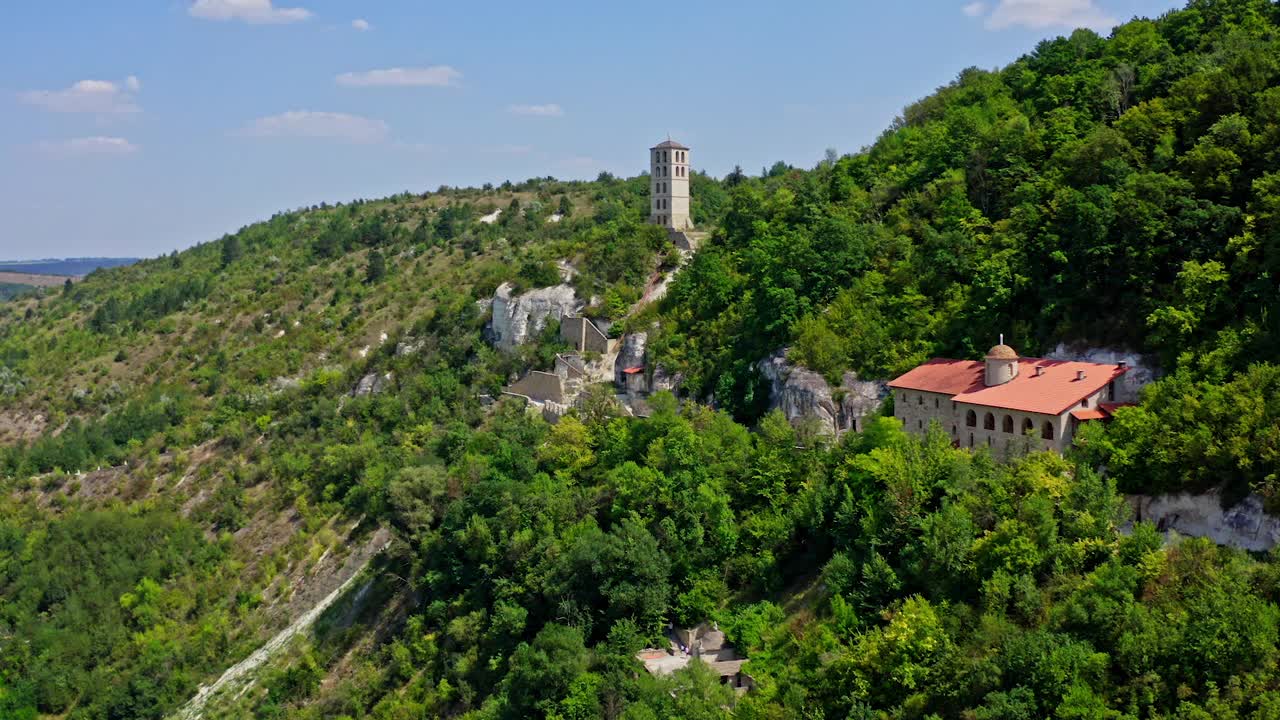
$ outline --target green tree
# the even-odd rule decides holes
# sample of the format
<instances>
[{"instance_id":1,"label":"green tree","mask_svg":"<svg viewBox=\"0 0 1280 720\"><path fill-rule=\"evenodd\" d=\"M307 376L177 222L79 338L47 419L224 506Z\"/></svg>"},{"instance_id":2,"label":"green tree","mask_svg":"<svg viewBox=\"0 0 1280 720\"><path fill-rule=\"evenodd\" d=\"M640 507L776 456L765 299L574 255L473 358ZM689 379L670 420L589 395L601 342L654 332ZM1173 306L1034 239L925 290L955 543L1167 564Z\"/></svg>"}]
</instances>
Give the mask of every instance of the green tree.
<instances>
[{"instance_id":1,"label":"green tree","mask_svg":"<svg viewBox=\"0 0 1280 720\"><path fill-rule=\"evenodd\" d=\"M387 273L386 261L381 252L375 250L370 252L367 263L366 282L371 284L376 283L383 279Z\"/></svg>"}]
</instances>

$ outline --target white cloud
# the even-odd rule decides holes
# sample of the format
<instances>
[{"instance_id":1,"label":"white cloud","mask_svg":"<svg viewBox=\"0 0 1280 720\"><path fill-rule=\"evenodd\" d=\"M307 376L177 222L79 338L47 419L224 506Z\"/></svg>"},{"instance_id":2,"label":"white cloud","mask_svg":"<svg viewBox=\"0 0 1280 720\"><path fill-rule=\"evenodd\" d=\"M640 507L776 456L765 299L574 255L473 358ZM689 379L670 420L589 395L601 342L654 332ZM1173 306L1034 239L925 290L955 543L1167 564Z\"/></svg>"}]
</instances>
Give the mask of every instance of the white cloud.
<instances>
[{"instance_id":1,"label":"white cloud","mask_svg":"<svg viewBox=\"0 0 1280 720\"><path fill-rule=\"evenodd\" d=\"M280 24L304 21L311 17L312 13L304 8L276 8L271 0L195 0L188 11L191 16L203 19L222 21L238 20L251 24Z\"/></svg>"},{"instance_id":2,"label":"white cloud","mask_svg":"<svg viewBox=\"0 0 1280 720\"><path fill-rule=\"evenodd\" d=\"M352 28L362 32L371 30L372 28L371 24L366 19L354 19L351 24Z\"/></svg>"},{"instance_id":3,"label":"white cloud","mask_svg":"<svg viewBox=\"0 0 1280 720\"><path fill-rule=\"evenodd\" d=\"M1096 5L1094 0L999 0L998 4L986 18L985 27L992 30L997 30L1020 26L1033 29L1043 29L1053 27L1073 28L1082 27L1103 31L1110 29L1117 23L1117 19L1109 15Z\"/></svg>"},{"instance_id":4,"label":"white cloud","mask_svg":"<svg viewBox=\"0 0 1280 720\"><path fill-rule=\"evenodd\" d=\"M135 75L129 75L125 81L125 86L128 91L135 93L141 91L141 82Z\"/></svg>"},{"instance_id":5,"label":"white cloud","mask_svg":"<svg viewBox=\"0 0 1280 720\"><path fill-rule=\"evenodd\" d=\"M139 150L138 146L123 138L113 137L96 136L61 140L52 140L42 141L36 144L36 149L46 154L66 157L96 155L124 155L131 154Z\"/></svg>"},{"instance_id":6,"label":"white cloud","mask_svg":"<svg viewBox=\"0 0 1280 720\"><path fill-rule=\"evenodd\" d=\"M440 87L456 85L462 74L454 68L446 65L439 65L419 68L400 68L378 69L362 72L349 72L338 75L335 79L338 85L349 87L409 87L432 86Z\"/></svg>"},{"instance_id":7,"label":"white cloud","mask_svg":"<svg viewBox=\"0 0 1280 720\"><path fill-rule=\"evenodd\" d=\"M978 1L980 2L972 2L963 6L962 10L965 15L971 17L977 17L986 13L988 7L985 2Z\"/></svg>"},{"instance_id":8,"label":"white cloud","mask_svg":"<svg viewBox=\"0 0 1280 720\"><path fill-rule=\"evenodd\" d=\"M126 82L127 92L113 82L101 80L82 80L63 90L39 90L20 93L18 97L21 102L55 112L110 114L124 114L140 112L141 108L136 104L132 93L140 89L140 84L135 77L131 76Z\"/></svg>"},{"instance_id":9,"label":"white cloud","mask_svg":"<svg viewBox=\"0 0 1280 720\"><path fill-rule=\"evenodd\" d=\"M564 115L563 109L558 104L552 103L546 104L532 104L514 105L508 106L507 111L512 114L527 116L550 117L559 117Z\"/></svg>"},{"instance_id":10,"label":"white cloud","mask_svg":"<svg viewBox=\"0 0 1280 720\"><path fill-rule=\"evenodd\" d=\"M389 129L386 123L380 120L344 113L305 111L291 111L277 115L259 118L242 130L240 134L253 137L292 137L333 139L355 143L379 143L387 138Z\"/></svg>"}]
</instances>

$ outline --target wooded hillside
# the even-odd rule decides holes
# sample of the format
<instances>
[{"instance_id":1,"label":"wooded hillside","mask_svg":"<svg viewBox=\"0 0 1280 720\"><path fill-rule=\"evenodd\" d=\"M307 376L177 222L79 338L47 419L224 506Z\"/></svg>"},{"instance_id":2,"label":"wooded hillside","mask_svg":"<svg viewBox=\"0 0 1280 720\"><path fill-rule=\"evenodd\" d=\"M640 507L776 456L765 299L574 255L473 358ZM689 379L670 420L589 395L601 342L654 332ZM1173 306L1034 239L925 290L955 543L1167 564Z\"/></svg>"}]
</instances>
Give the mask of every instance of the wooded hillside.
<instances>
[{"instance_id":1,"label":"wooded hillside","mask_svg":"<svg viewBox=\"0 0 1280 720\"><path fill-rule=\"evenodd\" d=\"M1280 180L1280 10L1265 0L1198 0L1164 17L1048 41L1000 71L972 70L909 109L871 148L803 170L778 164L757 176L693 177L694 222L714 233L657 305L626 316L648 278L676 261L647 225L647 177L568 183L547 179L294 210L179 254L103 271L68 289L0 305L0 717L164 718L298 614L337 558L356 555L382 527L394 536L351 595L256 675L253 689L207 707L206 718L495 718L1259 718L1280 716L1280 557L1259 557L1127 522L1119 490L1229 489L1275 498L1280 475L1280 322ZM1001 332L1027 355L1064 341L1125 346L1157 356L1168 375L1069 458L1033 453L1006 463L953 447L941 433L914 440L886 416L835 442L796 428L767 406L756 362L780 348L822 374L886 378L932 355L977 356ZM685 377L681 395L655 394L650 418L627 417L602 387L554 426L499 397L502 385L563 349L553 328L509 354L484 341L485 301L502 281L525 289L559 282L558 260L572 263L590 315L654 332L649 360ZM716 621L748 661L755 689L740 697L699 663L668 677L649 677L634 653L662 642L666 626ZM380 392L352 392L369 375L386 380Z\"/></svg>"}]
</instances>

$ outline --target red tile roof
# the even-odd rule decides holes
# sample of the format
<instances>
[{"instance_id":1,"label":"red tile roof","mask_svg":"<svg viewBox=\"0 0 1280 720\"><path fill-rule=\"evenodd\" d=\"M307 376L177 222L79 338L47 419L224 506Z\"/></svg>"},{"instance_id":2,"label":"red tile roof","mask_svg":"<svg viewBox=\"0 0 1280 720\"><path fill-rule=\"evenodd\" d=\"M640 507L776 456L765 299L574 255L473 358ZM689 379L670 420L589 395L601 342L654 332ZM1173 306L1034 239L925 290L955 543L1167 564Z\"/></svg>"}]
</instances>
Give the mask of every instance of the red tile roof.
<instances>
[{"instance_id":1,"label":"red tile roof","mask_svg":"<svg viewBox=\"0 0 1280 720\"><path fill-rule=\"evenodd\" d=\"M1070 415L1078 421L1104 420L1110 417L1103 409L1096 408L1088 409L1084 408L1078 408L1071 411Z\"/></svg>"},{"instance_id":2,"label":"red tile roof","mask_svg":"<svg viewBox=\"0 0 1280 720\"><path fill-rule=\"evenodd\" d=\"M983 382L984 362L944 359L933 359L919 366L890 382L889 387L955 395L982 387Z\"/></svg>"},{"instance_id":3,"label":"red tile roof","mask_svg":"<svg viewBox=\"0 0 1280 720\"><path fill-rule=\"evenodd\" d=\"M947 394L956 402L1049 415L1059 415L1125 373L1127 368L1118 365L1030 358L1020 358L1018 376L1004 384L988 387L984 384L984 362L934 358L890 382L888 387ZM1076 379L1079 371L1086 373L1084 379ZM1035 373L1037 366L1044 369L1039 377Z\"/></svg>"},{"instance_id":4,"label":"red tile roof","mask_svg":"<svg viewBox=\"0 0 1280 720\"><path fill-rule=\"evenodd\" d=\"M1128 407L1135 406L1135 403L1123 402L1100 402L1099 407L1101 410L1109 415L1113 415L1116 410L1121 407Z\"/></svg>"},{"instance_id":5,"label":"red tile roof","mask_svg":"<svg viewBox=\"0 0 1280 720\"><path fill-rule=\"evenodd\" d=\"M624 369L622 373L630 375L638 374L644 371L644 368L641 366L636 366L634 367L629 367Z\"/></svg>"}]
</instances>

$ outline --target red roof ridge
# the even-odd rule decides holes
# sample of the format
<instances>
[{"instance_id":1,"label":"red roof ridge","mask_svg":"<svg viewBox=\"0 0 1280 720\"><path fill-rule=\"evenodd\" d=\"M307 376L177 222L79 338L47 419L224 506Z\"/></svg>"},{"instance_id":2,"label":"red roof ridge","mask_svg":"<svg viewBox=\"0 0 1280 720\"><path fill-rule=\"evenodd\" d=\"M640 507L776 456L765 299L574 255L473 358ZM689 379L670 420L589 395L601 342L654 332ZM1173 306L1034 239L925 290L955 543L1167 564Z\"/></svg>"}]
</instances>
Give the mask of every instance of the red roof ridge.
<instances>
[{"instance_id":1,"label":"red roof ridge","mask_svg":"<svg viewBox=\"0 0 1280 720\"><path fill-rule=\"evenodd\" d=\"M920 365L888 383L889 387L951 395L954 402L1048 415L1060 415L1084 399L1096 393L1129 369L1126 365L1025 357L1019 360L1019 373L1011 381L988 387L984 380L985 362L936 358ZM1035 373L1035 368L1043 368L1040 374Z\"/></svg>"}]
</instances>

